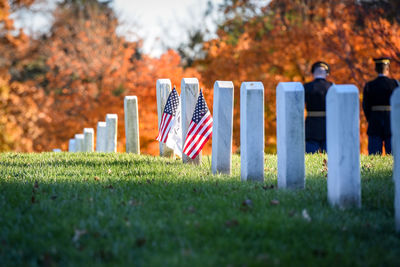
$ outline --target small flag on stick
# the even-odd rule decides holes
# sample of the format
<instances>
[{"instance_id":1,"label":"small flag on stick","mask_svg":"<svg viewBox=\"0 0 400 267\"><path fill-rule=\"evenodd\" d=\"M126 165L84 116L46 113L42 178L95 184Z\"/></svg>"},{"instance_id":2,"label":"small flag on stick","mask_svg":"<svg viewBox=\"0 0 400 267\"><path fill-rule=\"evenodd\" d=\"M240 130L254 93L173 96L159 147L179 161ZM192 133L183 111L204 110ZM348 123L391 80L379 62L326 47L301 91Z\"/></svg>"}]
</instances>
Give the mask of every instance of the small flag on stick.
<instances>
[{"instance_id":1,"label":"small flag on stick","mask_svg":"<svg viewBox=\"0 0 400 267\"><path fill-rule=\"evenodd\" d=\"M167 142L169 131L170 133L171 125L173 124L179 103L179 96L175 88L175 86L169 95L165 106L164 109L159 128L159 133L156 139L157 140L163 143Z\"/></svg>"},{"instance_id":2,"label":"small flag on stick","mask_svg":"<svg viewBox=\"0 0 400 267\"><path fill-rule=\"evenodd\" d=\"M184 145L183 153L185 153L189 158L194 159L199 154L203 147L210 137L212 132L212 128L213 120L203 96L202 89L200 92L193 116L191 122L189 126L188 131Z\"/></svg>"}]
</instances>

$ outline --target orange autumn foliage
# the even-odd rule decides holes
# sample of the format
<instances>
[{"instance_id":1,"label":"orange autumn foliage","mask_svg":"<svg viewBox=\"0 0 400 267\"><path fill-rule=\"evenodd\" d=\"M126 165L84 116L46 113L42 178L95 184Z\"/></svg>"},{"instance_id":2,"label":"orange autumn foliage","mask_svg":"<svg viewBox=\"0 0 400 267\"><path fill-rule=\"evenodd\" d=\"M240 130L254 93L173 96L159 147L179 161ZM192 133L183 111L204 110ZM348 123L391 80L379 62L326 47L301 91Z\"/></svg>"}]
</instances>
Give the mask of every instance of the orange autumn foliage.
<instances>
[{"instance_id":1,"label":"orange autumn foliage","mask_svg":"<svg viewBox=\"0 0 400 267\"><path fill-rule=\"evenodd\" d=\"M30 5L33 1L12 1L0 0L0 23L2 26L0 29L0 52L1 56L0 65L0 151L5 151L9 150L18 151L32 151L34 148L34 141L45 129L37 126L39 123L48 119L46 112L42 111L49 105L49 100L44 97L44 92L30 83L23 82L13 79L12 74L19 68L18 63L24 60L29 54L31 42L29 38L22 31L16 32L14 25L14 21L10 19L11 5L16 5L21 6Z\"/></svg>"},{"instance_id":2,"label":"orange autumn foliage","mask_svg":"<svg viewBox=\"0 0 400 267\"><path fill-rule=\"evenodd\" d=\"M323 60L329 63L332 68L332 75L328 78L337 84L346 83L355 83L360 90L360 100L362 100L363 87L367 81L375 77L372 57L387 55L393 57L392 72L393 77L400 77L400 70L396 63L400 63L400 25L395 21L390 21L376 13L363 12L363 7L353 1L322 1L318 0L306 1L296 1L292 0L272 1L267 5L263 7L261 12L243 21L236 16L247 5L251 11L250 1L244 0L237 0L225 7L225 13L230 15L220 27L218 33L218 38L205 42L204 47L207 55L205 59L197 62L198 67L206 84L210 84L215 80L232 80L235 85L234 145L239 147L239 90L241 82L245 81L258 80L263 82L265 89L265 112L266 152L276 152L276 146L275 88L279 82L288 81L299 81L303 83L312 79L310 69L314 61ZM366 129L366 122L361 109L361 150L366 153L367 146Z\"/></svg>"},{"instance_id":3,"label":"orange autumn foliage","mask_svg":"<svg viewBox=\"0 0 400 267\"><path fill-rule=\"evenodd\" d=\"M106 113L114 113L118 115L118 151L125 151L125 143L123 99L127 95L137 95L139 106L140 143L142 153L158 154L158 143L154 140L158 133L157 122L156 92L155 87L157 78L170 78L173 83L179 85L180 79L185 75L196 75L196 72L184 71L180 66L180 59L177 53L171 50L167 52L158 59L140 54L140 42L129 42L117 35L115 30L118 25L118 21L109 7L93 2L83 7L67 8L60 8L56 13L56 20L53 26L51 36L42 42L43 53L47 59L46 64L49 69L46 74L47 85L46 89L54 100L50 114L51 120L46 126L46 136L37 139L41 146L47 145L47 149L60 146L66 151L69 138L73 138L74 134L82 131L86 127L96 128L97 122L105 120Z\"/></svg>"},{"instance_id":4,"label":"orange autumn foliage","mask_svg":"<svg viewBox=\"0 0 400 267\"><path fill-rule=\"evenodd\" d=\"M275 152L276 137L275 88L280 81L299 81L303 83L312 79L310 69L315 60L324 60L331 64L332 74L329 79L336 83L355 83L361 92L365 82L375 76L372 57L387 55L393 57L392 72L393 77L400 78L400 26L398 20L388 17L380 8L366 9L360 1L286 0L273 0L261 7L250 0L226 0L222 12L224 19L218 26L217 38L203 43L205 58L195 61L194 68L183 68L177 51L169 50L159 58L153 58L141 52L141 41L132 42L116 34L119 21L111 8L106 4L93 0L60 2L54 12L54 22L48 34L35 39L15 30L13 21L9 18L12 9L32 4L33 0L22 0L8 1L0 0L0 22L4 25L1 29L0 46L2 57L0 64L0 151L48 151L56 147L66 150L69 139L87 127L96 128L97 121L103 121L107 113L118 113L118 152L125 152L125 142L123 100L126 95L138 96L141 153L158 155L157 130L156 81L160 78L169 78L179 89L182 77L198 77L211 112L213 96L212 88L215 80L232 80L235 86L234 119L234 152L240 147L239 90L242 81L262 81L265 88L265 116L266 152ZM361 110L361 148L366 153L366 122ZM208 155L212 149L209 141L203 152Z\"/></svg>"}]
</instances>

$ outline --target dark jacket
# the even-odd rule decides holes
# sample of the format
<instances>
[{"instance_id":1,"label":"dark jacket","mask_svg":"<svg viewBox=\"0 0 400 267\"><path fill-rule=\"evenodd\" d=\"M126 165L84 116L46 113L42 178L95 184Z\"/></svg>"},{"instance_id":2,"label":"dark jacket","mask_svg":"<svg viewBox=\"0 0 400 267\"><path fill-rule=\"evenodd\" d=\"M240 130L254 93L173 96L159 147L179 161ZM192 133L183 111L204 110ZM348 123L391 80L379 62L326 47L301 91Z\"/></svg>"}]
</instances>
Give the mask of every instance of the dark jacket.
<instances>
[{"instance_id":1,"label":"dark jacket","mask_svg":"<svg viewBox=\"0 0 400 267\"><path fill-rule=\"evenodd\" d=\"M324 79L318 78L313 81L309 83L304 84L305 94L305 104L307 112L319 111L325 112L326 109L325 100L328 90L332 83ZM326 116L318 117L311 117L307 116L305 123L305 130L306 140L326 141Z\"/></svg>"},{"instance_id":2,"label":"dark jacket","mask_svg":"<svg viewBox=\"0 0 400 267\"><path fill-rule=\"evenodd\" d=\"M380 76L374 80L367 83L364 88L363 99L363 110L368 122L368 127L367 134L370 136L378 136L382 138L387 138L391 136L390 119L390 111L374 111L372 110L374 106L390 106L390 98L393 91L398 86L396 80L384 76Z\"/></svg>"}]
</instances>

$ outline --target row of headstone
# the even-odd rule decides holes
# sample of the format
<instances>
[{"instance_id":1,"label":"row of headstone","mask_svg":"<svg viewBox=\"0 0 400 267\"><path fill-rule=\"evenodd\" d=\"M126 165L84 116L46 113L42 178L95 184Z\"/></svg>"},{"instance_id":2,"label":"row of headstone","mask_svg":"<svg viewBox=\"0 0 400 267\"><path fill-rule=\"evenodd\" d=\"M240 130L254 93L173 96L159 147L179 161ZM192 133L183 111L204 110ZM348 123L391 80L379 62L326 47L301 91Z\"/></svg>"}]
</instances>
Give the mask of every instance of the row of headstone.
<instances>
[{"instance_id":1,"label":"row of headstone","mask_svg":"<svg viewBox=\"0 0 400 267\"><path fill-rule=\"evenodd\" d=\"M213 173L225 173L229 174L231 171L233 115L234 84L230 81L217 81L214 85L213 132L212 137L213 141L212 146L212 169ZM191 120L199 93L199 83L197 78L183 78L181 82L181 93L182 131L182 140L186 139L187 129ZM169 79L158 79L156 86L158 121L158 126L160 126L163 109L166 103L172 88L171 83ZM159 143L160 156L169 157L174 157L173 150L169 148L163 143ZM201 160L201 152L193 161L184 154L182 159L184 163L189 163L200 164Z\"/></svg>"},{"instance_id":2,"label":"row of headstone","mask_svg":"<svg viewBox=\"0 0 400 267\"><path fill-rule=\"evenodd\" d=\"M181 95L180 99L181 111L181 118L182 140L186 140L187 131L191 121L199 94L199 83L197 78L183 78L181 82ZM158 126L160 126L162 116L164 107L167 101L169 94L172 91L170 79L158 79L156 86L157 105L158 117ZM160 152L160 156L169 157L174 156L173 150L169 148L164 144L160 142L159 145ZM187 155L183 154L182 159L184 163L192 163L197 165L201 163L201 151L195 159L190 159Z\"/></svg>"},{"instance_id":3,"label":"row of headstone","mask_svg":"<svg viewBox=\"0 0 400 267\"><path fill-rule=\"evenodd\" d=\"M360 148L359 141L359 91L355 85L334 85L329 89L326 99L326 121L328 164L328 200L331 205L342 208L361 207ZM278 188L297 189L303 189L305 185L305 149L304 88L302 84L297 82L288 82L278 84L276 96L277 134L278 181ZM264 181L264 88L262 82L243 82L240 89L240 133L241 177L242 181ZM216 81L214 85L212 152L212 163L211 168L213 173L231 173L233 107L234 87L232 81ZM400 232L400 88L396 89L391 98L391 115L392 143L394 162L393 177L395 184L395 214L396 230ZM191 119L199 92L199 87L197 79L183 78L181 84L182 132L184 141L186 131ZM159 79L157 83L157 103L159 123L171 88L170 79ZM171 151L164 144L160 143L160 156L171 156ZM201 159L200 155L193 162L199 164ZM182 162L191 162L185 155Z\"/></svg>"},{"instance_id":4,"label":"row of headstone","mask_svg":"<svg viewBox=\"0 0 400 267\"><path fill-rule=\"evenodd\" d=\"M75 138L69 140L68 149L69 152L89 152L93 151L94 143L93 145L94 131L92 128L85 128L83 132L83 134L75 134Z\"/></svg>"},{"instance_id":5,"label":"row of headstone","mask_svg":"<svg viewBox=\"0 0 400 267\"><path fill-rule=\"evenodd\" d=\"M124 100L125 125L126 143L126 152L140 154L138 110L138 102L136 96L126 96ZM117 140L118 118L117 114L106 114L105 121L101 121L97 123L96 152L117 152ZM68 152L94 152L94 128L84 128L83 134L76 134L73 139L69 139Z\"/></svg>"},{"instance_id":6,"label":"row of headstone","mask_svg":"<svg viewBox=\"0 0 400 267\"><path fill-rule=\"evenodd\" d=\"M330 204L344 208L361 206L361 194L359 156L360 152L359 141L359 106L358 89L353 85L334 85L329 90L326 99L327 144L328 158L328 197ZM278 166L278 188L300 189L305 187L305 165L304 156L305 152L304 121L304 89L301 83L280 83L277 88L277 96L276 100L277 110L277 144Z\"/></svg>"},{"instance_id":7,"label":"row of headstone","mask_svg":"<svg viewBox=\"0 0 400 267\"><path fill-rule=\"evenodd\" d=\"M241 88L241 122L241 172L242 180L256 180L260 181L264 179L264 89L261 82L244 82ZM211 167L213 173L231 173L232 145L233 115L234 86L231 81L216 81L214 85L213 119L212 150L212 160ZM199 81L195 78L183 78L181 82L181 89L182 135L182 140L186 139L187 130L191 120L199 93ZM171 83L169 79L159 79L156 86L157 94L158 126L160 126L161 119L164 107L171 89ZM168 157L173 156L173 152L163 144L159 143L160 155ZM201 153L193 161L184 154L182 158L184 163L189 163L200 164L201 160Z\"/></svg>"},{"instance_id":8,"label":"row of headstone","mask_svg":"<svg viewBox=\"0 0 400 267\"><path fill-rule=\"evenodd\" d=\"M327 140L328 162L328 199L331 205L343 208L356 207L361 207L359 124L359 102L358 89L353 85L334 85L329 89L326 99ZM305 140L304 117L304 89L302 83L292 82L278 84L277 90L276 104L277 120L278 188L301 189L305 187ZM240 89L240 133L241 177L242 181L264 181L264 88L262 82L243 82ZM212 173L231 173L233 108L233 83L229 81L216 81L214 86L213 118L214 116L212 152ZM182 132L185 134L191 119L199 92L198 80L194 78L183 78L181 84ZM159 124L162 113L162 109L171 90L171 82L167 79L159 79L157 83L157 102L159 118ZM166 147L160 143L160 156L171 156ZM193 162L184 156L183 162L191 162L199 164L201 159L200 155ZM398 196L396 204L400 206ZM182 141L187 137L183 134ZM397 146L395 140L392 145Z\"/></svg>"},{"instance_id":9,"label":"row of headstone","mask_svg":"<svg viewBox=\"0 0 400 267\"><path fill-rule=\"evenodd\" d=\"M242 83L241 92L241 151L241 166L242 180L258 180L260 181L264 179L264 89L262 83L258 82ZM231 173L233 114L234 86L231 81L216 81L214 85L213 119L212 150L212 160L211 167L213 173ZM182 135L182 140L186 139L187 130L191 120L199 93L199 81L195 78L183 78L181 82L181 89ZM159 79L156 86L157 94L158 126L160 126L161 119L164 107L171 89L171 83L169 79ZM160 156L164 156L169 157L173 155L173 151L168 148L162 143L160 143ZM189 163L200 164L201 160L201 153L193 160L189 159L185 154L182 159L184 163Z\"/></svg>"}]
</instances>

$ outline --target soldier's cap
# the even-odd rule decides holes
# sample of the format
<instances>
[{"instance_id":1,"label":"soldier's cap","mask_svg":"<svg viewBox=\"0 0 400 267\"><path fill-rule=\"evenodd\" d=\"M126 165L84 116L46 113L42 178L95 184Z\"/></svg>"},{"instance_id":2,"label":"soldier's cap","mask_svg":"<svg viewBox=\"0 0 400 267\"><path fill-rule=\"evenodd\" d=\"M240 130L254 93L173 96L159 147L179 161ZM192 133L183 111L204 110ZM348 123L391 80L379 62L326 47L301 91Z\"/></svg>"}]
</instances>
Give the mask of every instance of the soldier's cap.
<instances>
[{"instance_id":1,"label":"soldier's cap","mask_svg":"<svg viewBox=\"0 0 400 267\"><path fill-rule=\"evenodd\" d=\"M329 75L330 71L330 67L326 62L320 61L315 62L312 66L311 71L313 74L315 70L315 69L319 67L323 68L323 70L324 68Z\"/></svg>"},{"instance_id":2,"label":"soldier's cap","mask_svg":"<svg viewBox=\"0 0 400 267\"><path fill-rule=\"evenodd\" d=\"M381 57L379 58L375 58L373 59L376 65L377 64L390 64L391 57L390 59L390 57Z\"/></svg>"}]
</instances>

